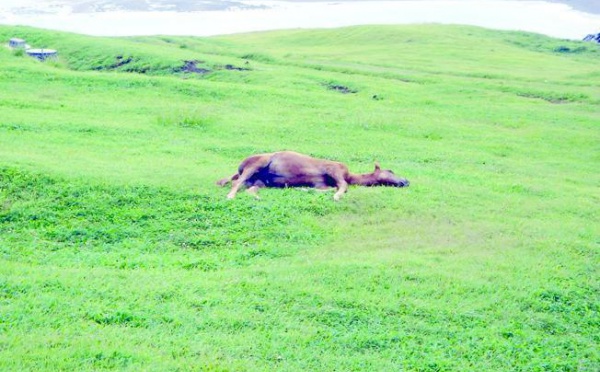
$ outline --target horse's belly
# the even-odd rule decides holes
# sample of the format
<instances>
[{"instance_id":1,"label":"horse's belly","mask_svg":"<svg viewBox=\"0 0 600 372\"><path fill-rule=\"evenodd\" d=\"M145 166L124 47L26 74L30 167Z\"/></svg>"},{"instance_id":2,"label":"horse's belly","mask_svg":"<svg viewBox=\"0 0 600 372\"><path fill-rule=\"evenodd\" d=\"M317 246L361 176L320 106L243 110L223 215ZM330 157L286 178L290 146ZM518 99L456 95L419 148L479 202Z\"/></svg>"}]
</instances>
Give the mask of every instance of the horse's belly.
<instances>
[{"instance_id":1,"label":"horse's belly","mask_svg":"<svg viewBox=\"0 0 600 372\"><path fill-rule=\"evenodd\" d=\"M325 183L323 177L309 176L298 176L292 177L274 176L269 178L270 179L267 185L273 187L324 187Z\"/></svg>"}]
</instances>

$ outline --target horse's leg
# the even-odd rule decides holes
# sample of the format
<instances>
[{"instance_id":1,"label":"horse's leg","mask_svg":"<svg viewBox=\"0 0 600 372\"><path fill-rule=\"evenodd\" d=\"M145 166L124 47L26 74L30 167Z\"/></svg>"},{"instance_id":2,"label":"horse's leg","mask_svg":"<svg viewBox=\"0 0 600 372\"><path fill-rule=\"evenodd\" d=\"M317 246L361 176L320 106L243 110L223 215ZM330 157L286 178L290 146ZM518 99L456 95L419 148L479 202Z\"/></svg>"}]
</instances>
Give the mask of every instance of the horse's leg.
<instances>
[{"instance_id":1,"label":"horse's leg","mask_svg":"<svg viewBox=\"0 0 600 372\"><path fill-rule=\"evenodd\" d=\"M347 191L348 185L346 181L344 179L343 181L339 181L337 185L337 190L333 197L335 201L339 201L339 200L343 194Z\"/></svg>"},{"instance_id":2,"label":"horse's leg","mask_svg":"<svg viewBox=\"0 0 600 372\"><path fill-rule=\"evenodd\" d=\"M330 175L334 180L336 184L337 191L335 192L334 197L333 197L335 201L339 201L339 200L343 194L347 191L348 185L347 181L345 179L344 175L341 173L337 173L335 174L330 174Z\"/></svg>"},{"instance_id":3,"label":"horse's leg","mask_svg":"<svg viewBox=\"0 0 600 372\"><path fill-rule=\"evenodd\" d=\"M251 176L254 172L254 170L250 168L246 168L240 175L237 180L233 181L232 183L232 187L230 191L227 195L228 200L229 199L233 199L241 186L242 186L247 179L251 177Z\"/></svg>"},{"instance_id":4,"label":"horse's leg","mask_svg":"<svg viewBox=\"0 0 600 372\"><path fill-rule=\"evenodd\" d=\"M237 179L232 182L232 187L230 191L227 195L227 199L233 199L241 186L245 184L247 180L251 178L254 174L260 170L264 164L260 162L256 162L247 166L243 170Z\"/></svg>"},{"instance_id":5,"label":"horse's leg","mask_svg":"<svg viewBox=\"0 0 600 372\"><path fill-rule=\"evenodd\" d=\"M251 195L254 196L255 199L260 199L259 195L258 194L259 189L266 186L262 181L258 180L257 181L253 183L250 187L247 188L246 192Z\"/></svg>"},{"instance_id":6,"label":"horse's leg","mask_svg":"<svg viewBox=\"0 0 600 372\"><path fill-rule=\"evenodd\" d=\"M256 199L260 199L259 195L258 194L259 187L255 185L247 189L246 192L251 195Z\"/></svg>"},{"instance_id":7,"label":"horse's leg","mask_svg":"<svg viewBox=\"0 0 600 372\"><path fill-rule=\"evenodd\" d=\"M237 173L230 177L224 178L216 182L217 185L223 187L227 185L229 183L239 178L239 174Z\"/></svg>"}]
</instances>

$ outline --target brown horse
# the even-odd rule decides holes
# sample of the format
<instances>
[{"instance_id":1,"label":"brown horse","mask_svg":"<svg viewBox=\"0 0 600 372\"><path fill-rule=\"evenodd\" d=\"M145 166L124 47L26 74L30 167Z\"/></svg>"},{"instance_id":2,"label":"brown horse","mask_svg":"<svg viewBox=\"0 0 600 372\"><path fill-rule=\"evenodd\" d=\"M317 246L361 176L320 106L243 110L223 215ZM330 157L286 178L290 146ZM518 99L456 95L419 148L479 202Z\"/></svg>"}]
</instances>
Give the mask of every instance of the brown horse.
<instances>
[{"instance_id":1,"label":"brown horse","mask_svg":"<svg viewBox=\"0 0 600 372\"><path fill-rule=\"evenodd\" d=\"M347 191L348 185L405 187L409 185L409 181L396 175L390 170L381 170L379 164L375 163L375 169L372 173L364 174L354 174L350 173L347 166L343 163L315 158L291 151L254 155L247 158L241 163L236 174L230 177L219 180L216 184L223 186L232 183L231 191L227 195L227 199L233 199L240 188L246 186L248 192L258 198L258 189L262 187L297 187L302 186L323 189L331 187L337 188L333 199L337 201Z\"/></svg>"}]
</instances>

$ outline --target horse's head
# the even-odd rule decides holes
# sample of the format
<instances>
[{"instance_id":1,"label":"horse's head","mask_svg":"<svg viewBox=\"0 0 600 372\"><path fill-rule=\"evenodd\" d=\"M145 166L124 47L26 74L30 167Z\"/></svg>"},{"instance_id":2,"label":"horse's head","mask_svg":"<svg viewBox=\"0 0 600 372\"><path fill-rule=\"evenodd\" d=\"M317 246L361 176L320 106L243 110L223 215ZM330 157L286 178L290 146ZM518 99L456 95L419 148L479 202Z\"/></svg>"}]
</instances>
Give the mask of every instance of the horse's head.
<instances>
[{"instance_id":1,"label":"horse's head","mask_svg":"<svg viewBox=\"0 0 600 372\"><path fill-rule=\"evenodd\" d=\"M375 162L375 169L373 175L375 179L376 185L386 186L401 187L405 187L409 186L409 181L394 174L394 172L390 170L381 170L379 163Z\"/></svg>"}]
</instances>

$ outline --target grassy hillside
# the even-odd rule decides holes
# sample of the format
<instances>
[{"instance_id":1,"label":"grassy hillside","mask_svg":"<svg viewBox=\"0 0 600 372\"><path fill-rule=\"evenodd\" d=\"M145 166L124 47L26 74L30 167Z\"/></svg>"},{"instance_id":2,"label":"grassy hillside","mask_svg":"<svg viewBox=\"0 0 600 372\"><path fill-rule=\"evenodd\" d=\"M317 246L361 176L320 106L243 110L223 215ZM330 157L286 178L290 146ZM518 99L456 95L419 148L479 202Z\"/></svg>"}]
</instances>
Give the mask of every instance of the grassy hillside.
<instances>
[{"instance_id":1,"label":"grassy hillside","mask_svg":"<svg viewBox=\"0 0 600 372\"><path fill-rule=\"evenodd\" d=\"M0 48L0 370L178 370L253 371L257 370L564 371L597 371L600 367L599 195L600 177L600 50L596 45L548 38L538 35L452 26L377 26L322 30L282 31L209 38L173 37L97 38L28 28L0 26L0 41L19 36L33 46L59 49L60 59L41 63L6 48ZM234 172L240 161L251 153L290 149L344 162L355 172L371 172L374 160L412 181L408 189L352 187L339 203L332 202L332 194L298 190L263 190L259 201L242 192L233 202L213 182Z\"/></svg>"}]
</instances>

